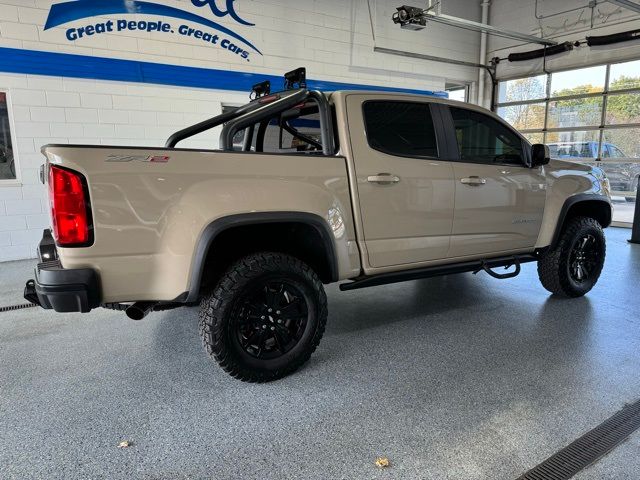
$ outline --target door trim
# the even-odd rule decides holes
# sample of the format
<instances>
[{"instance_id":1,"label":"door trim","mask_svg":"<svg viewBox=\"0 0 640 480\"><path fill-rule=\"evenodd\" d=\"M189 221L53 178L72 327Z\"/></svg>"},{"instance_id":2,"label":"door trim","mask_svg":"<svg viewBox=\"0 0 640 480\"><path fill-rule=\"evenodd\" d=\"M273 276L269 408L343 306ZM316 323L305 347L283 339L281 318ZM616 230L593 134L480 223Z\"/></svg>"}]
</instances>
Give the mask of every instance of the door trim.
<instances>
[{"instance_id":1,"label":"door trim","mask_svg":"<svg viewBox=\"0 0 640 480\"><path fill-rule=\"evenodd\" d=\"M441 160L456 162L460 160L458 145L455 136L455 127L448 105L437 103L433 103L432 108L435 117L436 110L439 121L437 127L439 142L441 138L445 155L441 156Z\"/></svg>"}]
</instances>

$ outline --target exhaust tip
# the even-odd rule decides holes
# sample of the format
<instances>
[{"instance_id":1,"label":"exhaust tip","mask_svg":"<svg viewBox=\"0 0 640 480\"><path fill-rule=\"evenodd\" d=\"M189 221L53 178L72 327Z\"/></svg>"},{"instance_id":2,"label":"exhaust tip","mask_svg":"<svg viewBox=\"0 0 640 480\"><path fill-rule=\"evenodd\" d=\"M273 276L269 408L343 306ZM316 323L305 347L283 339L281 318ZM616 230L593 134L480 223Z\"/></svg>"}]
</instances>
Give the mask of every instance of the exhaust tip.
<instances>
[{"instance_id":1,"label":"exhaust tip","mask_svg":"<svg viewBox=\"0 0 640 480\"><path fill-rule=\"evenodd\" d=\"M156 303L138 302L140 303L135 303L126 309L125 314L131 319L135 321L139 321L144 319L153 309Z\"/></svg>"}]
</instances>

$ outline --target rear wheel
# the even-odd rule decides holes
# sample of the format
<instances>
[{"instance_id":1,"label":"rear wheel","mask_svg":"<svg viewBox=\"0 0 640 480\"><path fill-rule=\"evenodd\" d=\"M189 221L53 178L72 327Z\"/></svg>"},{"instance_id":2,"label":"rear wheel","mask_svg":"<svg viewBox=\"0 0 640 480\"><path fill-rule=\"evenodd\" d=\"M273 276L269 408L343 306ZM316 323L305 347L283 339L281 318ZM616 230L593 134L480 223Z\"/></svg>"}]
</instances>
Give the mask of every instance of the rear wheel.
<instances>
[{"instance_id":1,"label":"rear wheel","mask_svg":"<svg viewBox=\"0 0 640 480\"><path fill-rule=\"evenodd\" d=\"M200 308L200 332L207 351L226 372L240 380L252 382L264 382L280 378L294 371L307 361L319 343L324 331L327 315L327 300L322 283L311 268L296 258L281 253L260 253L250 255L234 263L223 276L211 293L202 300Z\"/></svg>"},{"instance_id":2,"label":"rear wheel","mask_svg":"<svg viewBox=\"0 0 640 480\"><path fill-rule=\"evenodd\" d=\"M549 291L554 294L567 297L579 297L585 295L594 287L598 280L604 264L606 249L605 237L601 226L595 219L584 217L577 217L568 221L555 248L549 250L543 254L538 263L538 272L541 283Z\"/></svg>"}]
</instances>

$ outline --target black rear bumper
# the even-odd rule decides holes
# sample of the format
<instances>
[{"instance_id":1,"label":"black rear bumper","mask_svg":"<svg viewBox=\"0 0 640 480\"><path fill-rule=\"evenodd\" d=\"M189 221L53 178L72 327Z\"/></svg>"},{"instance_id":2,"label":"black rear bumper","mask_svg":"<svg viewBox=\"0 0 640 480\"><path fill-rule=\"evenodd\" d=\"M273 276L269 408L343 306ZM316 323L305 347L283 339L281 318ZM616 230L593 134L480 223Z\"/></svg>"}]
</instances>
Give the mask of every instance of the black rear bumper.
<instances>
[{"instance_id":1,"label":"black rear bumper","mask_svg":"<svg viewBox=\"0 0 640 480\"><path fill-rule=\"evenodd\" d=\"M25 299L46 309L52 309L58 312L88 312L100 305L100 293L97 273L92 269L64 269L58 259L54 241L49 230L45 230L43 237L38 248L40 262L35 271L35 280L29 280L26 285L24 293Z\"/></svg>"}]
</instances>

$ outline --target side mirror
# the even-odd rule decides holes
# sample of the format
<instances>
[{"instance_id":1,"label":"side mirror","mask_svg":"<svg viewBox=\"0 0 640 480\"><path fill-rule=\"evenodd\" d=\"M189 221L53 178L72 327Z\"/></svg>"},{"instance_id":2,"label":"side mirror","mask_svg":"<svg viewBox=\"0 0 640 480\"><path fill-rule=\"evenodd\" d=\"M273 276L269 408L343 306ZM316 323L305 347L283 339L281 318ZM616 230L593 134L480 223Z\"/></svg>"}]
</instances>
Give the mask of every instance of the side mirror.
<instances>
[{"instance_id":1,"label":"side mirror","mask_svg":"<svg viewBox=\"0 0 640 480\"><path fill-rule=\"evenodd\" d=\"M550 152L549 147L543 144L533 144L532 147L532 156L531 154L532 162L532 169L539 166L546 165L550 162Z\"/></svg>"}]
</instances>

